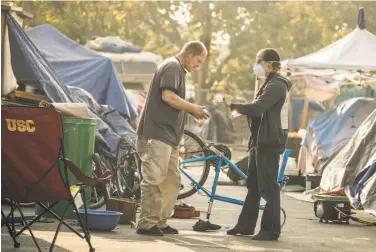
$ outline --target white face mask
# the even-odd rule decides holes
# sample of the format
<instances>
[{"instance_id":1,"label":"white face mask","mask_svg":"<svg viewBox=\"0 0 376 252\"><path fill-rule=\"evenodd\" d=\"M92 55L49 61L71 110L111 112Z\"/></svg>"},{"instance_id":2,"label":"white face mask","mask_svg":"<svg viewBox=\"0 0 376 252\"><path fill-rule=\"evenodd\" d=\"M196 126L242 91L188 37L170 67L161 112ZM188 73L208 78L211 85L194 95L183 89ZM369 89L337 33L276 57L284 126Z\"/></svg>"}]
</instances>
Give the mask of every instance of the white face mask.
<instances>
[{"instance_id":1,"label":"white face mask","mask_svg":"<svg viewBox=\"0 0 376 252\"><path fill-rule=\"evenodd\" d=\"M264 76L265 75L265 71L262 65L260 64L256 64L253 68L254 71L256 75L260 76Z\"/></svg>"}]
</instances>

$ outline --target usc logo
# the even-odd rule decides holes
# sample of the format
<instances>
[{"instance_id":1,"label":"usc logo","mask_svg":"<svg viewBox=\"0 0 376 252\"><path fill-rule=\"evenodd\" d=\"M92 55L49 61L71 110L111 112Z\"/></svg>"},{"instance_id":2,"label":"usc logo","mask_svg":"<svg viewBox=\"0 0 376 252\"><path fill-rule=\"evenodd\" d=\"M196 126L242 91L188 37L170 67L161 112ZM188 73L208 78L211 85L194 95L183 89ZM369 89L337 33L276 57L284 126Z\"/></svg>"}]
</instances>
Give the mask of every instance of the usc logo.
<instances>
[{"instance_id":1,"label":"usc logo","mask_svg":"<svg viewBox=\"0 0 376 252\"><path fill-rule=\"evenodd\" d=\"M10 119L6 119L8 130L13 132L17 130L20 132L26 132L24 131L31 132L35 132L34 120L25 120L27 121L22 120Z\"/></svg>"}]
</instances>

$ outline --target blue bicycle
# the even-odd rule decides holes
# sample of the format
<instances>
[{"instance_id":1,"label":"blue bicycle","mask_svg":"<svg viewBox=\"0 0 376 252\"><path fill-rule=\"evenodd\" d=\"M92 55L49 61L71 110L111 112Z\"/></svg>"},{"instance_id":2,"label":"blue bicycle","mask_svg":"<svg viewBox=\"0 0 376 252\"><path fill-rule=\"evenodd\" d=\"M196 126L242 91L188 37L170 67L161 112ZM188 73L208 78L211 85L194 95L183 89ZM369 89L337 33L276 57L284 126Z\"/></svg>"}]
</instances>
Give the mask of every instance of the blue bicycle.
<instances>
[{"instance_id":1,"label":"blue bicycle","mask_svg":"<svg viewBox=\"0 0 376 252\"><path fill-rule=\"evenodd\" d=\"M196 135L186 130L181 145L181 161L179 167L180 172L186 177L182 179L182 186L179 195L179 199L183 199L188 197L199 191L204 192L209 198L209 204L206 218L206 222L209 222L211 212L214 200L217 200L239 205L243 205L244 201L232 198L220 196L216 194L216 191L221 170L228 168L240 176L242 180L246 181L247 177L240 168L236 166L231 160L231 152L227 146L220 144L216 145L212 143L205 143ZM289 178L283 174L289 157L292 151L287 149L284 153L277 180L280 186L280 190L283 190ZM210 166L215 166L215 175L211 192L203 186L207 179L210 171ZM285 224L286 218L286 211L281 207L281 227ZM260 205L260 210L264 209L266 205ZM201 172L199 168L204 168ZM188 185L184 184L188 180Z\"/></svg>"}]
</instances>

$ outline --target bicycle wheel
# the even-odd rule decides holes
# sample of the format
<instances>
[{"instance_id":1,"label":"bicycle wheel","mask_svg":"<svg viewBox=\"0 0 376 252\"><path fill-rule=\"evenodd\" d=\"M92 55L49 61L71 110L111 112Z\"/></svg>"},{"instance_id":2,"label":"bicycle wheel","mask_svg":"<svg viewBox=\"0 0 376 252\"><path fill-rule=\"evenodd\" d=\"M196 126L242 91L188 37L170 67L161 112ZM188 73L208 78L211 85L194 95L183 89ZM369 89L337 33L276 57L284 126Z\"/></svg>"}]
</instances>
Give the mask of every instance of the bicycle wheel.
<instances>
[{"instance_id":1,"label":"bicycle wheel","mask_svg":"<svg viewBox=\"0 0 376 252\"><path fill-rule=\"evenodd\" d=\"M106 203L105 200L105 193L107 198L109 198L114 192L114 188L113 183L110 179L108 182L106 182L104 186L102 185L98 185L94 187L92 187L91 202L90 208L93 209L97 209L101 207ZM102 176L104 172L108 169L108 165L105 161L103 157L102 157L97 153L96 152L93 156L93 163L94 167L93 172L93 177L98 178Z\"/></svg>"},{"instance_id":2,"label":"bicycle wheel","mask_svg":"<svg viewBox=\"0 0 376 252\"><path fill-rule=\"evenodd\" d=\"M287 216L285 211L282 207L280 208L281 214L281 230L284 225L286 221Z\"/></svg>"},{"instance_id":3,"label":"bicycle wheel","mask_svg":"<svg viewBox=\"0 0 376 252\"><path fill-rule=\"evenodd\" d=\"M185 129L183 137L180 144L180 157L184 160L188 159L208 156L208 152L204 150L205 144L199 137L193 133ZM196 181L201 185L204 185L208 177L210 170L210 161L202 161L198 162L188 163L180 166L187 173ZM198 191L196 187L186 176L182 175L181 178L181 188L177 199L183 199L188 197L192 195Z\"/></svg>"},{"instance_id":4,"label":"bicycle wheel","mask_svg":"<svg viewBox=\"0 0 376 252\"><path fill-rule=\"evenodd\" d=\"M97 209L103 206L105 203L103 192L103 190L99 185L95 187L92 187L91 194L91 203L90 208L93 209ZM104 170L102 166L99 154L95 153L93 156L93 177L95 178L99 178L104 172Z\"/></svg>"},{"instance_id":5,"label":"bicycle wheel","mask_svg":"<svg viewBox=\"0 0 376 252\"><path fill-rule=\"evenodd\" d=\"M141 173L141 166L140 168L141 161L136 151L135 153L133 153L131 157L132 179L133 184L132 189L132 196L139 200L141 199L141 190L140 186L142 178Z\"/></svg>"},{"instance_id":6,"label":"bicycle wheel","mask_svg":"<svg viewBox=\"0 0 376 252\"><path fill-rule=\"evenodd\" d=\"M140 183L139 170L137 157L136 152L128 156L116 170L117 174L117 178L116 180L119 193L122 197L129 198L134 198L139 199L140 197L139 187Z\"/></svg>"},{"instance_id":7,"label":"bicycle wheel","mask_svg":"<svg viewBox=\"0 0 376 252\"><path fill-rule=\"evenodd\" d=\"M113 176L112 177L106 185L106 189L107 193L110 197L117 197L121 196L117 184L118 183L117 178L117 172L115 164L115 160L113 156L107 152L103 152L103 154L101 157L101 161L103 166L105 167L104 171L109 170L113 173Z\"/></svg>"},{"instance_id":8,"label":"bicycle wheel","mask_svg":"<svg viewBox=\"0 0 376 252\"><path fill-rule=\"evenodd\" d=\"M280 222L281 230L282 228L286 222L287 216L286 212L281 206L280 209ZM264 211L264 208L266 203L262 198L262 201L260 207L261 210Z\"/></svg>"}]
</instances>

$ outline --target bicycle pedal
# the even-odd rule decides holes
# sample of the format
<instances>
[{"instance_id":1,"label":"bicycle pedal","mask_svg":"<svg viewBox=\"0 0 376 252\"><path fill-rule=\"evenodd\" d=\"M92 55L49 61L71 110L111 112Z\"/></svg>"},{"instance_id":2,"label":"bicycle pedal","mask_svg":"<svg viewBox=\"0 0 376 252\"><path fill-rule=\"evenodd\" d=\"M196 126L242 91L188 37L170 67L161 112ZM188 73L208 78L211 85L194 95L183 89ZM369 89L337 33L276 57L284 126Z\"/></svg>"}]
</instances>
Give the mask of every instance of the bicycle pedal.
<instances>
[{"instance_id":1,"label":"bicycle pedal","mask_svg":"<svg viewBox=\"0 0 376 252\"><path fill-rule=\"evenodd\" d=\"M230 169L228 165L227 165L223 167L222 166L221 170L223 173L227 175Z\"/></svg>"}]
</instances>

